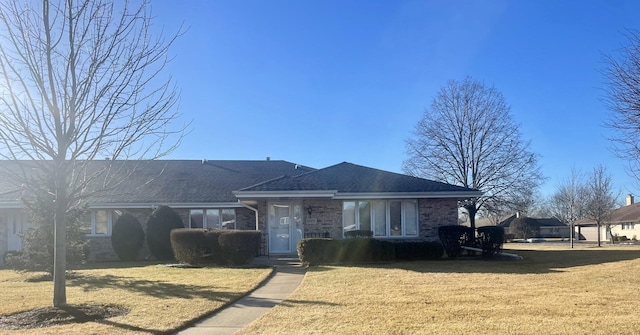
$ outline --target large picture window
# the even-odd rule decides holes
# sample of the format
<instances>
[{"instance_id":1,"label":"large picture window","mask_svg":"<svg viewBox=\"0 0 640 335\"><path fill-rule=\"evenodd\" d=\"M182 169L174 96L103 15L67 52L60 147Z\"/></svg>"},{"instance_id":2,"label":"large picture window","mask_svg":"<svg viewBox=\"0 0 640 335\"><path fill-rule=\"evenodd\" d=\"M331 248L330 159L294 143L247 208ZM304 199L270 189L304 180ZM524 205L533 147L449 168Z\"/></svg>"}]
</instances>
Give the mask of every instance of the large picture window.
<instances>
[{"instance_id":1,"label":"large picture window","mask_svg":"<svg viewBox=\"0 0 640 335\"><path fill-rule=\"evenodd\" d=\"M384 200L366 201L347 201L343 202L343 232L354 230L372 230L375 237L413 237L418 236L418 209L416 200Z\"/></svg>"},{"instance_id":2,"label":"large picture window","mask_svg":"<svg viewBox=\"0 0 640 335\"><path fill-rule=\"evenodd\" d=\"M194 209L190 210L189 223L189 227L194 228L224 229L236 230L236 218L235 209Z\"/></svg>"}]
</instances>

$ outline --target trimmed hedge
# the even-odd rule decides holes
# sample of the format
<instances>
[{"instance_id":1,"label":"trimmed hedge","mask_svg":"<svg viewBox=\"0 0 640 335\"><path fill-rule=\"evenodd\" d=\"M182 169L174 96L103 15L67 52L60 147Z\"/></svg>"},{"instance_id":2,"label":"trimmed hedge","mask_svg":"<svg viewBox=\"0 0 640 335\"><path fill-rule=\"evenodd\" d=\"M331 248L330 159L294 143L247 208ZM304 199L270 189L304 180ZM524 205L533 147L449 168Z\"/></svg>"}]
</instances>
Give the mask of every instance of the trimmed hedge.
<instances>
[{"instance_id":1,"label":"trimmed hedge","mask_svg":"<svg viewBox=\"0 0 640 335\"><path fill-rule=\"evenodd\" d=\"M257 231L239 231L229 230L220 234L218 240L220 247L233 265L249 264L253 258L258 255L260 249L261 239L261 232Z\"/></svg>"},{"instance_id":2,"label":"trimmed hedge","mask_svg":"<svg viewBox=\"0 0 640 335\"><path fill-rule=\"evenodd\" d=\"M170 236L172 249L176 259L182 263L194 265L207 264L211 264L226 265L230 263L234 265L241 265L248 264L258 253L261 241L261 233L256 231L216 230L183 228L172 230Z\"/></svg>"},{"instance_id":3,"label":"trimmed hedge","mask_svg":"<svg viewBox=\"0 0 640 335\"><path fill-rule=\"evenodd\" d=\"M170 239L173 252L175 257L179 262L193 265L197 265L203 262L208 248L206 235L207 229L202 229L181 228L177 229L173 229L170 234Z\"/></svg>"},{"instance_id":4,"label":"trimmed hedge","mask_svg":"<svg viewBox=\"0 0 640 335\"><path fill-rule=\"evenodd\" d=\"M338 240L322 238L309 238L300 240L297 246L298 255L302 263L306 265L315 265L341 263L353 264L360 263L381 262L399 260L430 260L442 258L444 250L441 244L437 242L415 241L387 241L375 239L348 239Z\"/></svg>"},{"instance_id":5,"label":"trimmed hedge","mask_svg":"<svg viewBox=\"0 0 640 335\"><path fill-rule=\"evenodd\" d=\"M474 245L475 239L475 232L473 228L457 225L439 226L438 234L445 251L450 258L456 258L462 253L462 246L470 246Z\"/></svg>"},{"instance_id":6,"label":"trimmed hedge","mask_svg":"<svg viewBox=\"0 0 640 335\"><path fill-rule=\"evenodd\" d=\"M175 259L171 245L170 234L172 229L185 228L181 218L174 210L167 206L159 206L151 215L148 220L147 227L147 241L151 254L159 260L168 260Z\"/></svg>"},{"instance_id":7,"label":"trimmed hedge","mask_svg":"<svg viewBox=\"0 0 640 335\"><path fill-rule=\"evenodd\" d=\"M111 238L111 243L114 251L121 261L132 261L136 260L139 252L143 245L145 235L142 227L139 221L130 213L125 213L119 217L113 226Z\"/></svg>"},{"instance_id":8,"label":"trimmed hedge","mask_svg":"<svg viewBox=\"0 0 640 335\"><path fill-rule=\"evenodd\" d=\"M501 252L504 243L505 237L505 231L503 227L499 226L486 226L477 228L478 236L477 240L480 244L482 251L482 257L492 257L496 255Z\"/></svg>"},{"instance_id":9,"label":"trimmed hedge","mask_svg":"<svg viewBox=\"0 0 640 335\"><path fill-rule=\"evenodd\" d=\"M303 264L312 265L329 264L334 262L335 257L333 244L335 240L327 238L306 238L299 240L297 247L298 256Z\"/></svg>"}]
</instances>

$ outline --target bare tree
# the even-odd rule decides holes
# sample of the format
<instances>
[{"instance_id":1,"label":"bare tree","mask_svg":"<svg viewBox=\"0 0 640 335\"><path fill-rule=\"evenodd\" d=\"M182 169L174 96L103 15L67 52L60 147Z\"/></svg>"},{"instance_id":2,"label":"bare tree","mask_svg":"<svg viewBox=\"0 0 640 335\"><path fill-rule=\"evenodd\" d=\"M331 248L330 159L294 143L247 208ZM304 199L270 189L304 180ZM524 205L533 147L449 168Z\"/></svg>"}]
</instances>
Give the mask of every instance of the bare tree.
<instances>
[{"instance_id":1,"label":"bare tree","mask_svg":"<svg viewBox=\"0 0 640 335\"><path fill-rule=\"evenodd\" d=\"M628 161L630 165L629 171L636 179L640 181L640 32L629 30L626 34L628 44L622 47L617 58L613 56L606 56L605 60L608 66L604 73L608 84L605 90L605 100L611 115L606 125L616 131L611 139L614 145L614 149L618 156Z\"/></svg>"},{"instance_id":2,"label":"bare tree","mask_svg":"<svg viewBox=\"0 0 640 335\"><path fill-rule=\"evenodd\" d=\"M606 232L610 235L611 227L610 221L612 212L615 208L616 204L616 197L613 193L612 186L612 176L607 172L606 168L600 165L594 169L587 184L588 196L586 211L587 217L592 219L596 222L598 246L601 246L601 227L603 223L606 228Z\"/></svg>"},{"instance_id":3,"label":"bare tree","mask_svg":"<svg viewBox=\"0 0 640 335\"><path fill-rule=\"evenodd\" d=\"M55 207L53 218L55 230L54 283L53 306L66 305L65 262L66 222L65 215L85 198L88 184L108 172L110 165L98 170L88 170L86 163L96 158L127 159L153 159L168 153L180 142L185 126L173 127L173 121L180 117L175 108L177 93L170 79L161 76L167 62L168 49L180 32L166 40L160 36L153 38L150 32L151 14L146 0L136 5L103 0L44 0L40 3L29 1L3 1L0 5L0 152L2 159L27 160L26 164L18 164L22 169L11 171L16 183L29 189L34 176L46 181L32 188L38 193L33 198L48 192ZM51 185L49 189L37 189L43 185Z\"/></svg>"},{"instance_id":4,"label":"bare tree","mask_svg":"<svg viewBox=\"0 0 640 335\"><path fill-rule=\"evenodd\" d=\"M578 170L572 169L570 177L560 185L555 193L550 198L549 208L553 216L565 223L570 225L570 243L573 248L575 230L574 225L575 221L585 218L587 214L587 203L589 199L589 190L586 183L584 174Z\"/></svg>"},{"instance_id":5,"label":"bare tree","mask_svg":"<svg viewBox=\"0 0 640 335\"><path fill-rule=\"evenodd\" d=\"M404 171L409 174L480 190L485 194L477 199L470 199L462 204L469 216L471 227L475 228L475 215L482 208L502 208L512 205L513 199L522 198L540 185L543 179L537 161L537 155L530 151L529 143L523 141L518 125L514 121L502 94L496 90L470 78L460 81L451 81L439 91L415 128L412 138L407 140L407 152L408 156L403 165Z\"/></svg>"},{"instance_id":6,"label":"bare tree","mask_svg":"<svg viewBox=\"0 0 640 335\"><path fill-rule=\"evenodd\" d=\"M588 198L588 190L586 182L586 176L578 170L572 169L570 177L558 186L556 192L552 195L550 203L550 210L553 216L565 223L571 223L586 217L586 209Z\"/></svg>"}]
</instances>

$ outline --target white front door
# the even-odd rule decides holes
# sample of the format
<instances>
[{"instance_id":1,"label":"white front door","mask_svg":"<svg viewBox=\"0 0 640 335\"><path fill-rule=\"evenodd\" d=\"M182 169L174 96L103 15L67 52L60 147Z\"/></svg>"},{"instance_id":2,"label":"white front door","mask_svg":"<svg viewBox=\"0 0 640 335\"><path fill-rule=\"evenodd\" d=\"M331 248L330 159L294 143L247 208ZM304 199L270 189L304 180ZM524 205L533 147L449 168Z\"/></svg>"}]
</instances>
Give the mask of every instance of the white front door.
<instances>
[{"instance_id":1,"label":"white front door","mask_svg":"<svg viewBox=\"0 0 640 335\"><path fill-rule=\"evenodd\" d=\"M22 234L25 229L28 228L29 224L24 222L22 212L14 210L9 210L6 217L8 237L8 246L7 250L22 250Z\"/></svg>"},{"instance_id":2,"label":"white front door","mask_svg":"<svg viewBox=\"0 0 640 335\"><path fill-rule=\"evenodd\" d=\"M273 202L269 204L268 226L269 246L269 253L278 254L292 254L297 252L296 248L298 242L302 236L302 207L301 203L293 202Z\"/></svg>"}]
</instances>

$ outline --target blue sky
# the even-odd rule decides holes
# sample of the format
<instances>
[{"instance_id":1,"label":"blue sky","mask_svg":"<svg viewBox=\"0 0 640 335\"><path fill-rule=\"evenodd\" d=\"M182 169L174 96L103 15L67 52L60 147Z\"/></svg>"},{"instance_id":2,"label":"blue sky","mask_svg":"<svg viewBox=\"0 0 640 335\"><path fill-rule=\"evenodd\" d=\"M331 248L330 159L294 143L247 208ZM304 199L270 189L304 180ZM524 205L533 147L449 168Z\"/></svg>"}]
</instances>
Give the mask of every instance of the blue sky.
<instances>
[{"instance_id":1,"label":"blue sky","mask_svg":"<svg viewBox=\"0 0 640 335\"><path fill-rule=\"evenodd\" d=\"M640 2L634 1L216 1L151 1L157 30L175 31L182 22L188 30L175 44L171 51L174 58L167 70L173 77L181 93L179 108L186 120L194 119L192 130L169 159L280 159L319 168L345 161L400 173L405 154L405 142L437 92L449 80L469 76L494 86L503 93L532 150L540 154L542 170L548 180L541 189L543 194L552 193L574 168L589 171L599 164L606 166L613 175L615 186L624 194L637 192L638 184L625 173L626 162L612 155L607 138L611 131L602 126L608 114L603 102L605 82L602 73L605 54L615 53L625 42L624 29L639 29Z\"/></svg>"}]
</instances>

